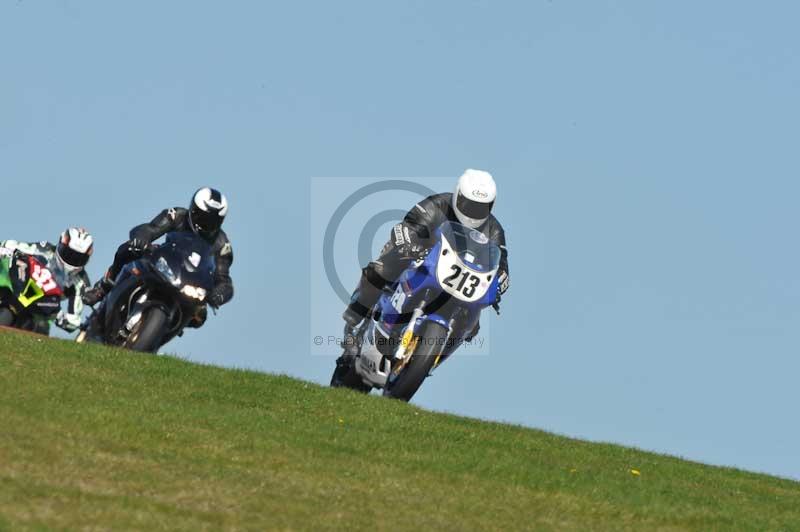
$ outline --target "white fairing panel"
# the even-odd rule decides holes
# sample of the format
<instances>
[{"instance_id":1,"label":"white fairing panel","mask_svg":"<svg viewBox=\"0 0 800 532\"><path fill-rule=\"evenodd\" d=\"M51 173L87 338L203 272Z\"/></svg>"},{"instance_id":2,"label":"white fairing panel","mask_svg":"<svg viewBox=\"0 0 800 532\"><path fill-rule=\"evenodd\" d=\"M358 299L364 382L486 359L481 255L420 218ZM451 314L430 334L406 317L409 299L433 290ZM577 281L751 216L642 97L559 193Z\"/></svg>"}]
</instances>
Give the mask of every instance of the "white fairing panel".
<instances>
[{"instance_id":1,"label":"white fairing panel","mask_svg":"<svg viewBox=\"0 0 800 532\"><path fill-rule=\"evenodd\" d=\"M487 272L481 272L471 268L462 261L446 239L441 238L442 245L437 265L437 280L444 291L457 299L468 302L476 302L486 295L497 272L497 268Z\"/></svg>"},{"instance_id":2,"label":"white fairing panel","mask_svg":"<svg viewBox=\"0 0 800 532\"><path fill-rule=\"evenodd\" d=\"M374 322L370 322L367 330L364 334L364 341L361 347L361 351L356 363L356 370L364 382L375 387L380 388L384 388L390 369L390 364L377 349L375 339L375 335L380 333L376 331Z\"/></svg>"}]
</instances>

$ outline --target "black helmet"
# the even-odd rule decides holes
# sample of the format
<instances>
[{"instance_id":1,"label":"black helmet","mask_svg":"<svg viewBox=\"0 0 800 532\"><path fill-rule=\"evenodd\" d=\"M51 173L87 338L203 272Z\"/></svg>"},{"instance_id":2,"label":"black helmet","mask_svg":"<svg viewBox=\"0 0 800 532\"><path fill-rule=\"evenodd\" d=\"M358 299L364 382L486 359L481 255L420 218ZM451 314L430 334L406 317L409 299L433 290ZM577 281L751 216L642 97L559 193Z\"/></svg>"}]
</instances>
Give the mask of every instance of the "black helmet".
<instances>
[{"instance_id":1,"label":"black helmet","mask_svg":"<svg viewBox=\"0 0 800 532\"><path fill-rule=\"evenodd\" d=\"M205 238L213 238L219 230L227 213L228 207L227 200L223 194L217 190L209 187L204 187L194 193L189 209L189 222L193 231L197 234Z\"/></svg>"}]
</instances>

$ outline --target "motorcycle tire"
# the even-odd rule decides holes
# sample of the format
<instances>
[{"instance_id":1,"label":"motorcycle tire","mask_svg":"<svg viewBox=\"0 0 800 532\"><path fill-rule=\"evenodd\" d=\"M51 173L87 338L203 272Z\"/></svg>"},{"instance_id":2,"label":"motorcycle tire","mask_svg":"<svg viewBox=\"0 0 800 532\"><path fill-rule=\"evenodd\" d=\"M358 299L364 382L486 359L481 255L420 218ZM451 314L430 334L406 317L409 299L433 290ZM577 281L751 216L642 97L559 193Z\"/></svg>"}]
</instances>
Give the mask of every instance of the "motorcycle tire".
<instances>
[{"instance_id":1,"label":"motorcycle tire","mask_svg":"<svg viewBox=\"0 0 800 532\"><path fill-rule=\"evenodd\" d=\"M130 335L124 346L134 351L151 352L156 352L161 345L161 341L167 330L167 315L164 310L158 307L152 307L146 310L139 325Z\"/></svg>"},{"instance_id":2,"label":"motorcycle tire","mask_svg":"<svg viewBox=\"0 0 800 532\"><path fill-rule=\"evenodd\" d=\"M422 325L418 335L416 347L409 360L400 371L396 377L389 379L383 393L384 396L401 400L406 402L410 401L432 369L437 357L443 351L445 341L448 336L448 329L436 322L426 321Z\"/></svg>"}]
</instances>

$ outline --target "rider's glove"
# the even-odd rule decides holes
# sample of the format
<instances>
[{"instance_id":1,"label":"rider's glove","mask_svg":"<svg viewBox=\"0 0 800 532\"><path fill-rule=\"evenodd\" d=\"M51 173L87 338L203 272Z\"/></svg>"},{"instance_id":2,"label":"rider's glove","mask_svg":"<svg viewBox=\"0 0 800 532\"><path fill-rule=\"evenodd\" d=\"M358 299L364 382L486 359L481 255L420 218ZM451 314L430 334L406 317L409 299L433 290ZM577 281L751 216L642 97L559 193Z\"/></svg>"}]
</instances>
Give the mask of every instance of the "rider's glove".
<instances>
[{"instance_id":1,"label":"rider's glove","mask_svg":"<svg viewBox=\"0 0 800 532\"><path fill-rule=\"evenodd\" d=\"M223 292L219 287L215 287L211 292L206 300L208 304L215 308L219 308L225 301L225 297Z\"/></svg>"},{"instance_id":2,"label":"rider's glove","mask_svg":"<svg viewBox=\"0 0 800 532\"><path fill-rule=\"evenodd\" d=\"M498 315L500 314L499 306L502 298L502 294L508 290L509 284L509 279L508 275L505 271L501 271L498 275L498 288L495 301L492 306Z\"/></svg>"},{"instance_id":3,"label":"rider's glove","mask_svg":"<svg viewBox=\"0 0 800 532\"><path fill-rule=\"evenodd\" d=\"M56 326L68 332L72 332L76 330L80 325L80 319L78 316L71 314L67 314L64 310L60 310L57 315L55 321Z\"/></svg>"},{"instance_id":4,"label":"rider's glove","mask_svg":"<svg viewBox=\"0 0 800 532\"><path fill-rule=\"evenodd\" d=\"M407 243L397 248L398 254L405 258L419 258L423 255L426 250L425 246L415 243Z\"/></svg>"},{"instance_id":5,"label":"rider's glove","mask_svg":"<svg viewBox=\"0 0 800 532\"><path fill-rule=\"evenodd\" d=\"M18 242L14 240L5 240L0 246L0 257L5 256L12 256L14 252L18 245Z\"/></svg>"},{"instance_id":6,"label":"rider's glove","mask_svg":"<svg viewBox=\"0 0 800 532\"><path fill-rule=\"evenodd\" d=\"M129 250L134 253L141 253L149 246L149 242L141 238L134 237L129 240L128 245Z\"/></svg>"},{"instance_id":7,"label":"rider's glove","mask_svg":"<svg viewBox=\"0 0 800 532\"><path fill-rule=\"evenodd\" d=\"M405 258L418 258L422 256L426 249L423 245L418 242L417 236L401 223L394 225L392 234L393 236L393 243L396 251L399 256Z\"/></svg>"},{"instance_id":8,"label":"rider's glove","mask_svg":"<svg viewBox=\"0 0 800 532\"><path fill-rule=\"evenodd\" d=\"M498 303L499 301L499 296L503 294L508 290L509 286L509 277L506 271L501 271L498 275Z\"/></svg>"}]
</instances>

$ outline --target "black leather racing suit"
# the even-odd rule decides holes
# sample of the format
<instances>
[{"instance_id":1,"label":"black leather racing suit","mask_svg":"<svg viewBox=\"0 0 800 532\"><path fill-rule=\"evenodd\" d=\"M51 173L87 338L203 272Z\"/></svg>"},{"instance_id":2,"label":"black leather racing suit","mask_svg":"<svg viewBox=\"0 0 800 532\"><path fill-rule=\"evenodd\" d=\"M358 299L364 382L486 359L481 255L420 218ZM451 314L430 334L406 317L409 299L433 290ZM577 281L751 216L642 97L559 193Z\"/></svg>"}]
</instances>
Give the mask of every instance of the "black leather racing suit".
<instances>
[{"instance_id":1,"label":"black leather racing suit","mask_svg":"<svg viewBox=\"0 0 800 532\"><path fill-rule=\"evenodd\" d=\"M434 246L433 236L437 228L446 221L460 223L452 207L452 193L442 193L427 197L412 208L405 216L402 222L394 226L390 233L390 239L383 248L379 257L364 268L358 286L352 296L350 304L344 315L344 320L351 324L367 315L377 301L383 288L397 279L400 275L418 256L419 252ZM499 293L503 294L509 287L507 252L504 230L495 217L491 215L478 229L501 248L501 258L498 272L499 286ZM477 335L478 325L468 337Z\"/></svg>"},{"instance_id":2,"label":"black leather racing suit","mask_svg":"<svg viewBox=\"0 0 800 532\"><path fill-rule=\"evenodd\" d=\"M214 287L207 301L214 302L217 294L215 306L219 306L231 300L234 292L232 280L229 273L233 260L233 251L229 240L224 231L220 230L209 240L215 258L216 266L214 277ZM188 210L179 207L164 210L149 222L135 227L130 232L130 241L137 240L149 244L169 232L193 232L189 222ZM124 265L138 258L139 254L131 250L129 242L121 244L116 253L113 263L105 277L110 280L114 281Z\"/></svg>"}]
</instances>

